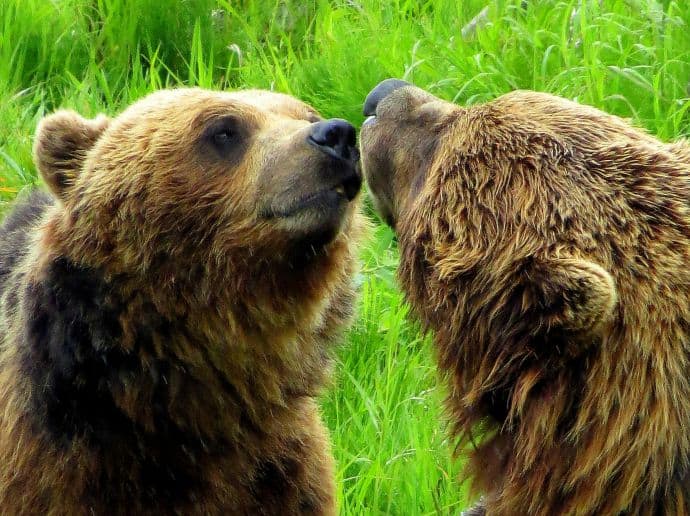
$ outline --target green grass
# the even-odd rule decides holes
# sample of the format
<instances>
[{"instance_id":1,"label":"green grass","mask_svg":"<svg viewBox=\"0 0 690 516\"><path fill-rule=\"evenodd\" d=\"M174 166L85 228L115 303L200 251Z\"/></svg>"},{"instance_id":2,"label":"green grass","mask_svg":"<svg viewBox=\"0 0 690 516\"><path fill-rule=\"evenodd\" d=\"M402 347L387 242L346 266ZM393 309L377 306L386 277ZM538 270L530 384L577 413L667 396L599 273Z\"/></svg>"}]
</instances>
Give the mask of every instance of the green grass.
<instances>
[{"instance_id":1,"label":"green grass","mask_svg":"<svg viewBox=\"0 0 690 516\"><path fill-rule=\"evenodd\" d=\"M532 1L292 0L188 0L169 3L151 0L5 0L0 3L0 211L5 210L18 191L37 180L31 160L32 133L41 116L58 107L70 107L90 116L102 111L112 114L153 89L180 84L219 88L261 87L292 93L317 107L324 115L343 117L360 124L362 99L377 81L392 76L406 78L442 97L464 104L481 102L520 87L560 94L629 118L665 140L690 133L688 90L690 79L690 5L683 1L608 0ZM465 504L464 488L456 479L461 466L450 460L452 445L445 438L441 403L444 391L437 378L430 339L421 336L395 286L394 273L397 257L392 232L380 225L363 253L362 294L357 321L339 355L336 387L323 399L323 413L332 433L338 466L339 495L342 514L456 514ZM471 38L463 39L462 28L489 3L488 22Z\"/></svg>"}]
</instances>

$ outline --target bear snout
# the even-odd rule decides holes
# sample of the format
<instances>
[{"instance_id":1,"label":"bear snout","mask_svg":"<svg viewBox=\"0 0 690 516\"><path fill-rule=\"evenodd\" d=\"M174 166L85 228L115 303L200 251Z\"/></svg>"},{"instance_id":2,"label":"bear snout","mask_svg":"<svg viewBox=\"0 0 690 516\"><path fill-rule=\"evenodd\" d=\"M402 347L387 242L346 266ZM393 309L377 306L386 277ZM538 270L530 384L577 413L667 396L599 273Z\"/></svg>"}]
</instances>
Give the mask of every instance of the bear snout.
<instances>
[{"instance_id":1,"label":"bear snout","mask_svg":"<svg viewBox=\"0 0 690 516\"><path fill-rule=\"evenodd\" d=\"M381 82L371 90L371 92L366 97L363 108L363 114L366 116L375 116L377 107L380 102L394 91L406 86L413 86L409 83L400 79L390 78Z\"/></svg>"}]
</instances>

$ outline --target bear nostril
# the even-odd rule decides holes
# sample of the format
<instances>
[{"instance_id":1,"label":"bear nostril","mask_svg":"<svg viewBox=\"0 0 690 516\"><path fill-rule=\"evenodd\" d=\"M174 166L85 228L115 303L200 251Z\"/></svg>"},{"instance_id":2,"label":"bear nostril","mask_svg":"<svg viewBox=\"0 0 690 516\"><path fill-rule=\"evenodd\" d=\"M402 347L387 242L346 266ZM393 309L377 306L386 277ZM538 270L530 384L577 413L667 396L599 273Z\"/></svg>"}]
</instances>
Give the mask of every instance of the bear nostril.
<instances>
[{"instance_id":1,"label":"bear nostril","mask_svg":"<svg viewBox=\"0 0 690 516\"><path fill-rule=\"evenodd\" d=\"M308 140L324 152L332 156L342 159L356 161L358 157L356 150L356 132L354 127L347 121L340 119L330 119L313 125Z\"/></svg>"}]
</instances>

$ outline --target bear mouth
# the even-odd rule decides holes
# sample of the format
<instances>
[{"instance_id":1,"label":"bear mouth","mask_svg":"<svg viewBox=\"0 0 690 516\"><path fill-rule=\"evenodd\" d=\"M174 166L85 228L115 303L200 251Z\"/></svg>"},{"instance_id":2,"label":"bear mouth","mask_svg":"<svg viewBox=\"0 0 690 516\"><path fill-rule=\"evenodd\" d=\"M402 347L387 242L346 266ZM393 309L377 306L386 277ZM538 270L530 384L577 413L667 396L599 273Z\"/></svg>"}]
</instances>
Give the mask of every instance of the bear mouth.
<instances>
[{"instance_id":1,"label":"bear mouth","mask_svg":"<svg viewBox=\"0 0 690 516\"><path fill-rule=\"evenodd\" d=\"M372 126L377 120L377 116L375 115L369 115L364 121L362 125L362 128Z\"/></svg>"},{"instance_id":2,"label":"bear mouth","mask_svg":"<svg viewBox=\"0 0 690 516\"><path fill-rule=\"evenodd\" d=\"M360 190L362 182L362 176L356 170L353 173L344 178L336 184L327 188L305 196L287 206L278 208L276 206L263 215L269 218L287 218L301 213L308 210L315 210L325 212L330 212L352 201L356 197Z\"/></svg>"}]
</instances>

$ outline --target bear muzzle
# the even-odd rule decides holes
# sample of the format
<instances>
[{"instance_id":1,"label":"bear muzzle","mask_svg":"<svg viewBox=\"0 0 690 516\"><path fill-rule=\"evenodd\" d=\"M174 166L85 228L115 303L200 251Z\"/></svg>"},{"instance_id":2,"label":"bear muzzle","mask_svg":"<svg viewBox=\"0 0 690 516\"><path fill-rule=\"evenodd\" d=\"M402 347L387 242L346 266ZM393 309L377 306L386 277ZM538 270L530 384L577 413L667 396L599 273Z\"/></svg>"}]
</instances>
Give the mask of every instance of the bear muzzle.
<instances>
[{"instance_id":1,"label":"bear muzzle","mask_svg":"<svg viewBox=\"0 0 690 516\"><path fill-rule=\"evenodd\" d=\"M365 99L363 110L363 114L368 117L375 117L378 104L386 97L396 90L408 86L412 86L411 84L403 80L392 78L383 81L373 88Z\"/></svg>"}]
</instances>

